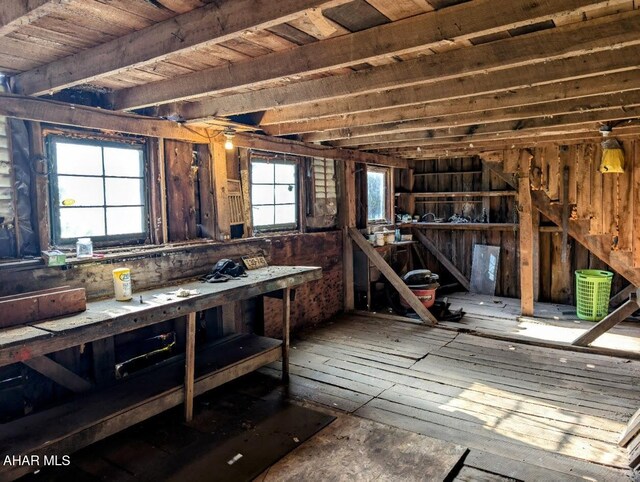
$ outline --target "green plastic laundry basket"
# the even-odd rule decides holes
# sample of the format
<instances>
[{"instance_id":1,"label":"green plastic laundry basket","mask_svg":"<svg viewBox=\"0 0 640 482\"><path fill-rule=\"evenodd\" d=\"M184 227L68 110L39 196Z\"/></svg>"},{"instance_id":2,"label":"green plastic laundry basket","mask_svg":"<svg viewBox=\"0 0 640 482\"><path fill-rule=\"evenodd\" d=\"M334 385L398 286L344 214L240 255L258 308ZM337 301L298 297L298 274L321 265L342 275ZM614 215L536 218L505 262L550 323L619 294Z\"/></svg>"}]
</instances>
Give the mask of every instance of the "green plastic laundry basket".
<instances>
[{"instance_id":1,"label":"green plastic laundry basket","mask_svg":"<svg viewBox=\"0 0 640 482\"><path fill-rule=\"evenodd\" d=\"M579 319L590 321L599 321L607 315L610 297L611 284L613 273L601 270L575 270L576 282L576 295L577 315Z\"/></svg>"}]
</instances>

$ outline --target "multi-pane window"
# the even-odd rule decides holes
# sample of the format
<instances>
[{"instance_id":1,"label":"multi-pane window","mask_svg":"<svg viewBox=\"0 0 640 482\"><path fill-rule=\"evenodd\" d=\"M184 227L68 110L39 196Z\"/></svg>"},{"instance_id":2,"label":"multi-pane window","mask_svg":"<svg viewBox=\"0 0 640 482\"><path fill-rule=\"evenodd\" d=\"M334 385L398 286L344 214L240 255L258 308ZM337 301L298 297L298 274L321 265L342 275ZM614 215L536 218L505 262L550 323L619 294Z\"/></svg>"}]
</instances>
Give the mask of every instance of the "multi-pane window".
<instances>
[{"instance_id":1,"label":"multi-pane window","mask_svg":"<svg viewBox=\"0 0 640 482\"><path fill-rule=\"evenodd\" d=\"M49 138L49 145L51 164L51 200L53 240L58 243L70 242L79 237L90 237L97 241L120 240L144 240L147 232L144 172L144 151L142 145L92 140L81 140L55 136Z\"/></svg>"},{"instance_id":2,"label":"multi-pane window","mask_svg":"<svg viewBox=\"0 0 640 482\"><path fill-rule=\"evenodd\" d=\"M368 167L367 174L367 189L368 211L368 221L373 222L380 222L389 220L388 182L389 170L385 168Z\"/></svg>"},{"instance_id":3,"label":"multi-pane window","mask_svg":"<svg viewBox=\"0 0 640 482\"><path fill-rule=\"evenodd\" d=\"M253 226L257 230L277 230L296 229L298 225L298 181L297 164L285 161L253 159L251 163L251 195Z\"/></svg>"}]
</instances>

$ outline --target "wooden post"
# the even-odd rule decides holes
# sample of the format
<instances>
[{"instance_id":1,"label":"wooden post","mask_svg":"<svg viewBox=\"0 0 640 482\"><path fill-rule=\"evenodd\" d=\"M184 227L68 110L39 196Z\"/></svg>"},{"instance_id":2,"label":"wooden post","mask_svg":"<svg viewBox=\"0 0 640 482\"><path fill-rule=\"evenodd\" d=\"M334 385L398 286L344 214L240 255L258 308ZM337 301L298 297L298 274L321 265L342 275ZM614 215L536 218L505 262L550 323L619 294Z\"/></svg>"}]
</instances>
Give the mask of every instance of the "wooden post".
<instances>
[{"instance_id":1,"label":"wooden post","mask_svg":"<svg viewBox=\"0 0 640 482\"><path fill-rule=\"evenodd\" d=\"M216 238L221 241L228 240L230 236L229 202L227 184L227 172L226 153L223 142L218 140L210 142L209 146L213 163L212 169L213 171L213 181L215 196L216 234Z\"/></svg>"},{"instance_id":2,"label":"wooden post","mask_svg":"<svg viewBox=\"0 0 640 482\"><path fill-rule=\"evenodd\" d=\"M282 378L284 383L289 383L289 355L290 333L290 324L291 288L288 287L283 290L282 308L283 306L282 321L283 336L282 345Z\"/></svg>"},{"instance_id":3,"label":"wooden post","mask_svg":"<svg viewBox=\"0 0 640 482\"><path fill-rule=\"evenodd\" d=\"M35 207L38 213L38 234L40 251L49 249L50 231L49 198L48 166L44 150L44 143L41 126L39 122L29 122L30 132L30 149L36 175L35 179L36 201Z\"/></svg>"},{"instance_id":4,"label":"wooden post","mask_svg":"<svg viewBox=\"0 0 640 482\"><path fill-rule=\"evenodd\" d=\"M422 303L418 298L395 272L384 259L369 243L355 227L349 228L349 235L371 261L380 271L416 313L422 321L433 325L437 324L437 320Z\"/></svg>"},{"instance_id":5,"label":"wooden post","mask_svg":"<svg viewBox=\"0 0 640 482\"><path fill-rule=\"evenodd\" d=\"M343 271L344 311L351 311L355 308L354 293L353 252L353 245L350 237L348 233L348 229L355 226L356 221L355 196L355 163L348 161L341 161L338 165L339 212L339 225L342 229L343 233Z\"/></svg>"},{"instance_id":6,"label":"wooden post","mask_svg":"<svg viewBox=\"0 0 640 482\"><path fill-rule=\"evenodd\" d=\"M519 218L520 224L519 235L520 257L521 312L523 316L533 316L534 312L534 242L533 221L532 204L529 173L531 158L530 154L521 154L520 159L518 185L518 200L520 213Z\"/></svg>"},{"instance_id":7,"label":"wooden post","mask_svg":"<svg viewBox=\"0 0 640 482\"><path fill-rule=\"evenodd\" d=\"M239 153L241 186L243 199L244 235L243 237L252 237L253 233L252 214L250 200L250 166L249 153L247 149L241 148Z\"/></svg>"},{"instance_id":8,"label":"wooden post","mask_svg":"<svg viewBox=\"0 0 640 482\"><path fill-rule=\"evenodd\" d=\"M184 397L185 395L185 421L190 422L193 417L194 381L195 365L195 340L196 312L188 313L186 328L185 366Z\"/></svg>"},{"instance_id":9,"label":"wooden post","mask_svg":"<svg viewBox=\"0 0 640 482\"><path fill-rule=\"evenodd\" d=\"M628 302L627 301L590 329L572 342L572 345L579 346L587 346L600 336L630 316L640 308L640 304L638 301L637 292L630 294Z\"/></svg>"},{"instance_id":10,"label":"wooden post","mask_svg":"<svg viewBox=\"0 0 640 482\"><path fill-rule=\"evenodd\" d=\"M532 239L533 273L533 300L538 302L540 294L540 241L539 243L540 235L540 211L536 208L532 208Z\"/></svg>"}]
</instances>

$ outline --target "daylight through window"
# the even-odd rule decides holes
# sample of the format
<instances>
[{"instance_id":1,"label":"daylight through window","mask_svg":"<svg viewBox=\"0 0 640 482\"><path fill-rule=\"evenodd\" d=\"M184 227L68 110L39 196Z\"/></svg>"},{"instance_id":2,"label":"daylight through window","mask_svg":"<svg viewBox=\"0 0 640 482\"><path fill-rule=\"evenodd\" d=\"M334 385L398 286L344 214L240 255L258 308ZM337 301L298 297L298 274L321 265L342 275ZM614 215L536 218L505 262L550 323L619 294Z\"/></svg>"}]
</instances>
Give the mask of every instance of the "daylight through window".
<instances>
[{"instance_id":1,"label":"daylight through window","mask_svg":"<svg viewBox=\"0 0 640 482\"><path fill-rule=\"evenodd\" d=\"M297 164L281 161L273 161L251 160L251 195L253 226L259 230L276 230L295 229L298 225L298 201Z\"/></svg>"},{"instance_id":2,"label":"daylight through window","mask_svg":"<svg viewBox=\"0 0 640 482\"><path fill-rule=\"evenodd\" d=\"M367 172L367 185L368 207L368 221L386 221L388 216L387 211L387 169L380 169L370 168Z\"/></svg>"},{"instance_id":3,"label":"daylight through window","mask_svg":"<svg viewBox=\"0 0 640 482\"><path fill-rule=\"evenodd\" d=\"M143 146L93 140L89 141L57 137L52 137L49 144L52 167L51 175L52 221L54 242L74 241L78 237L88 236L96 240L123 239L140 240L146 237L146 213Z\"/></svg>"}]
</instances>

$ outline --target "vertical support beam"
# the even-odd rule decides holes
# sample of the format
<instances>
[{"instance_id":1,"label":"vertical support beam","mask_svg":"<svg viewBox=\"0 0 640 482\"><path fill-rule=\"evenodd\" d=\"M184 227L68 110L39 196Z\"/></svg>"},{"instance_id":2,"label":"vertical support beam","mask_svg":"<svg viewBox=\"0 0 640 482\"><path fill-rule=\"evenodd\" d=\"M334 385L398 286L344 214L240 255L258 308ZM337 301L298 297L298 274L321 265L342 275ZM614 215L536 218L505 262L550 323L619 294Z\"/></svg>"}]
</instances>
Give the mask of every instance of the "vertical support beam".
<instances>
[{"instance_id":1,"label":"vertical support beam","mask_svg":"<svg viewBox=\"0 0 640 482\"><path fill-rule=\"evenodd\" d=\"M284 383L289 383L289 355L290 333L290 318L291 296L291 288L288 287L283 290L283 310L282 317L283 315L282 324L283 335L282 346L282 378Z\"/></svg>"},{"instance_id":2,"label":"vertical support beam","mask_svg":"<svg viewBox=\"0 0 640 482\"><path fill-rule=\"evenodd\" d=\"M213 140L209 145L212 161L213 159L213 181L215 196L216 232L216 238L221 241L228 240L230 236L229 202L227 184L227 172L226 153L223 141Z\"/></svg>"},{"instance_id":3,"label":"vertical support beam","mask_svg":"<svg viewBox=\"0 0 640 482\"><path fill-rule=\"evenodd\" d=\"M537 208L532 208L532 240L533 262L533 297L534 301L538 301L540 296L540 244L539 240L540 236L540 212Z\"/></svg>"},{"instance_id":4,"label":"vertical support beam","mask_svg":"<svg viewBox=\"0 0 640 482\"><path fill-rule=\"evenodd\" d=\"M188 314L186 326L185 370L184 391L185 401L184 399L185 415L185 421L190 422L193 417L194 380L195 364L195 339L196 313L194 312Z\"/></svg>"},{"instance_id":5,"label":"vertical support beam","mask_svg":"<svg viewBox=\"0 0 640 482\"><path fill-rule=\"evenodd\" d=\"M240 171L241 185L243 200L244 235L244 237L252 237L253 235L252 213L250 199L250 168L249 151L244 148L240 148L239 158L240 160Z\"/></svg>"},{"instance_id":6,"label":"vertical support beam","mask_svg":"<svg viewBox=\"0 0 640 482\"><path fill-rule=\"evenodd\" d=\"M162 227L162 242L165 243L169 241L168 228L168 217L167 206L168 202L167 197L166 171L165 156L165 142L164 138L158 138L158 173L160 185L161 205L161 211L160 211Z\"/></svg>"},{"instance_id":7,"label":"vertical support beam","mask_svg":"<svg viewBox=\"0 0 640 482\"><path fill-rule=\"evenodd\" d=\"M484 161L482 163L481 184L481 188L483 192L487 192L491 190L491 172L489 168ZM487 217L487 222L490 223L491 221L490 210L491 212L491 198L485 195L482 199L482 204L483 212L485 212Z\"/></svg>"},{"instance_id":8,"label":"vertical support beam","mask_svg":"<svg viewBox=\"0 0 640 482\"><path fill-rule=\"evenodd\" d=\"M215 201L213 177L212 168L213 170L213 164L209 150L208 145L197 145L198 161L198 170L197 181L199 185L200 217L203 237L215 239L216 228Z\"/></svg>"},{"instance_id":9,"label":"vertical support beam","mask_svg":"<svg viewBox=\"0 0 640 482\"><path fill-rule=\"evenodd\" d=\"M35 207L38 214L38 235L40 250L46 250L49 248L50 230L48 167L44 150L44 142L42 134L41 124L37 122L29 122L30 132L30 146L32 162L36 174L35 179L36 207Z\"/></svg>"},{"instance_id":10,"label":"vertical support beam","mask_svg":"<svg viewBox=\"0 0 640 482\"><path fill-rule=\"evenodd\" d=\"M167 239L166 202L166 187L164 175L164 141L160 139L149 138L147 151L149 160L150 194L150 225L152 242L156 244L164 244Z\"/></svg>"},{"instance_id":11,"label":"vertical support beam","mask_svg":"<svg viewBox=\"0 0 640 482\"><path fill-rule=\"evenodd\" d=\"M525 316L532 316L534 313L534 272L535 268L534 261L534 237L532 204L529 174L530 170L531 156L523 151L520 158L518 185L518 199L520 215L519 243L520 251L520 276L521 298L521 313Z\"/></svg>"},{"instance_id":12,"label":"vertical support beam","mask_svg":"<svg viewBox=\"0 0 640 482\"><path fill-rule=\"evenodd\" d=\"M348 228L355 226L356 220L355 179L355 163L350 161L340 161L337 165L338 169L337 173L339 198L339 225L342 230L343 236L343 271L344 311L351 311L355 308L354 295L353 252L353 244L351 238L348 233Z\"/></svg>"},{"instance_id":13,"label":"vertical support beam","mask_svg":"<svg viewBox=\"0 0 640 482\"><path fill-rule=\"evenodd\" d=\"M633 153L629 153L630 160L626 162L632 165L633 170L632 177L632 201L631 205L632 213L632 256L634 268L640 268L640 141L636 140L633 143L634 146Z\"/></svg>"}]
</instances>

